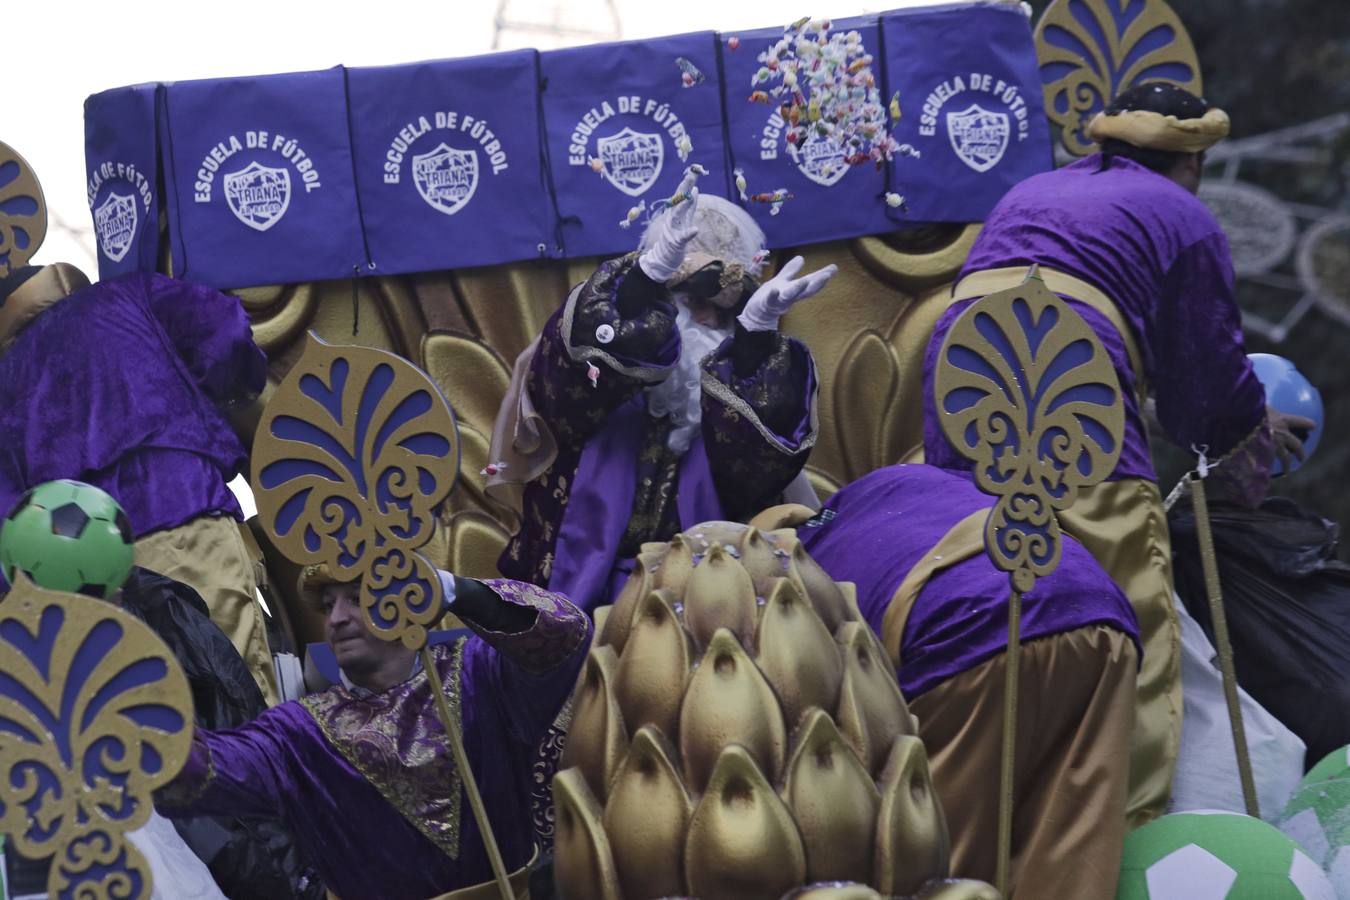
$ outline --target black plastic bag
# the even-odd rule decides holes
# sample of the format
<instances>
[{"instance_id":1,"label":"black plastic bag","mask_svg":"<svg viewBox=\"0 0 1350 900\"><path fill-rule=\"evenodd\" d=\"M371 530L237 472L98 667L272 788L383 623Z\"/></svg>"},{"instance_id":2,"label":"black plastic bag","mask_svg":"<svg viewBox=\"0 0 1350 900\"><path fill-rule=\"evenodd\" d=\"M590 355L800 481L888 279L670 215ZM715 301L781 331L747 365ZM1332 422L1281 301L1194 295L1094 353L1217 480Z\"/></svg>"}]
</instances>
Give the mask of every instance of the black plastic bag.
<instances>
[{"instance_id":1,"label":"black plastic bag","mask_svg":"<svg viewBox=\"0 0 1350 900\"><path fill-rule=\"evenodd\" d=\"M263 698L249 670L229 639L211 620L205 603L193 588L142 568L134 568L123 589L122 608L146 622L171 649L186 675L193 698L197 726L213 730L228 729L247 723L266 709ZM279 820L229 817L198 817L173 820L179 834L207 865L222 892L232 900L317 900L327 893Z\"/></svg>"},{"instance_id":2,"label":"black plastic bag","mask_svg":"<svg viewBox=\"0 0 1350 900\"><path fill-rule=\"evenodd\" d=\"M1336 559L1337 525L1305 511L1286 498L1268 498L1256 511L1223 501L1210 501L1210 516L1224 603L1239 685L1307 744L1306 769L1331 751L1350 744L1350 567ZM1188 497L1169 512L1176 589L1186 607L1213 642L1214 638L1192 507Z\"/></svg>"}]
</instances>

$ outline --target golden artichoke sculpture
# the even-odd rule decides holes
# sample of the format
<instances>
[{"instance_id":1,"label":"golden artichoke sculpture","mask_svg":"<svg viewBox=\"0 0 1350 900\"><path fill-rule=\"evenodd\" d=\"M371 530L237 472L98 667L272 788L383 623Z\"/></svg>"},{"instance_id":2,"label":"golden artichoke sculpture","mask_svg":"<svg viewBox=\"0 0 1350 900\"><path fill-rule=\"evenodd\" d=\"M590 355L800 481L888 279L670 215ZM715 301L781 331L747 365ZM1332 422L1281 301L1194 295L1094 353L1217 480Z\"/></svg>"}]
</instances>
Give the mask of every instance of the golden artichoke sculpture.
<instances>
[{"instance_id":1,"label":"golden artichoke sculpture","mask_svg":"<svg viewBox=\"0 0 1350 900\"><path fill-rule=\"evenodd\" d=\"M949 844L946 824L930 779L925 751L883 648L858 612L852 584L836 583L805 553L792 530L764 531L727 521L695 526L667 543L644 544L633 574L614 605L597 611L597 638L578 681L570 736L554 786L557 823L555 858L557 883L566 900L645 900L649 898L854 900L900 896L946 900L996 900L998 894L984 883L948 880Z\"/></svg>"}]
</instances>

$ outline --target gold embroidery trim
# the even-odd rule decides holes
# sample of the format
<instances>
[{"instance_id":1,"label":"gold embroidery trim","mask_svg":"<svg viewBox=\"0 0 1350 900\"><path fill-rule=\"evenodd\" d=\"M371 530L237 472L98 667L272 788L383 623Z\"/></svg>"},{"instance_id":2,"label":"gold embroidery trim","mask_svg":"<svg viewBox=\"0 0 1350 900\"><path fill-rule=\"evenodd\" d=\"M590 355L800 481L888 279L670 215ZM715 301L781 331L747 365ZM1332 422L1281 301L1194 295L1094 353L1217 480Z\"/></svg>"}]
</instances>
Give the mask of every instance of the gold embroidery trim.
<instances>
[{"instance_id":1,"label":"gold embroidery trim","mask_svg":"<svg viewBox=\"0 0 1350 900\"><path fill-rule=\"evenodd\" d=\"M330 745L371 784L377 789L383 798L426 837L453 860L458 860L459 851L463 784L462 775L451 761L450 796L444 830L437 830L435 821L429 821L422 810L413 809L399 799L399 792L390 784L372 772L351 750L350 746L335 736L329 725L316 708L319 695L300 698L300 703L309 711ZM451 665L446 686L448 690L448 701L454 726L462 735L461 678L465 638L461 638L453 644L450 657ZM424 669L418 676L428 681L428 692L431 686ZM434 704L434 698L427 699Z\"/></svg>"}]
</instances>

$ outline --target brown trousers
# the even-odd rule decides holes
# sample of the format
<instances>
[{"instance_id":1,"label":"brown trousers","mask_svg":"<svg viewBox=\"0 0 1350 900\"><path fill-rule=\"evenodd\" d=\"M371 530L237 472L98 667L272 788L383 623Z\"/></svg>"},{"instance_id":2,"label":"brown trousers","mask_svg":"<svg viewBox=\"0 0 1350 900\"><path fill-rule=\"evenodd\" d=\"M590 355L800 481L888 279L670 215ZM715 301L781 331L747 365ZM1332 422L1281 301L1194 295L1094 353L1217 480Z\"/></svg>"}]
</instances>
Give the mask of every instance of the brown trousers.
<instances>
[{"instance_id":1,"label":"brown trousers","mask_svg":"<svg viewBox=\"0 0 1350 900\"><path fill-rule=\"evenodd\" d=\"M176 528L162 530L145 536L135 543L135 564L190 586L200 594L208 607L211 620L222 630L239 652L258 685L268 706L276 705L280 700L271 654L267 642L265 620L257 597L254 570L236 521L229 517L202 516Z\"/></svg>"},{"instance_id":2,"label":"brown trousers","mask_svg":"<svg viewBox=\"0 0 1350 900\"><path fill-rule=\"evenodd\" d=\"M1130 742L1134 722L1137 652L1129 636L1102 626L1090 626L1023 644L1020 659L1011 880L1008 900L1110 900L1115 897L1124 837ZM953 876L994 881L996 872L998 807L1006 656L1000 655L935 687L909 704L920 723L919 734L927 749L933 782L945 813L951 837Z\"/></svg>"}]
</instances>

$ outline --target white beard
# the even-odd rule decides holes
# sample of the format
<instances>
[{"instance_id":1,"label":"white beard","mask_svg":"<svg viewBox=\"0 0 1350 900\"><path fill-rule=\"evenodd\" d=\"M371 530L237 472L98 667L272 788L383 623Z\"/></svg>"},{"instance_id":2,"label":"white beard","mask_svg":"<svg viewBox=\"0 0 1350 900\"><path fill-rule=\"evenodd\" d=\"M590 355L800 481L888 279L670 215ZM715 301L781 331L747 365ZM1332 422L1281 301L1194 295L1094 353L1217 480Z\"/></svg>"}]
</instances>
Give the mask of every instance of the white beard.
<instances>
[{"instance_id":1,"label":"white beard","mask_svg":"<svg viewBox=\"0 0 1350 900\"><path fill-rule=\"evenodd\" d=\"M670 417L673 427L667 439L667 446L681 455L687 451L700 427L701 421L701 362L732 334L732 328L721 329L704 325L694 321L686 305L677 299L677 326L681 335L681 353L675 369L665 381L645 390L649 415L657 417Z\"/></svg>"}]
</instances>

